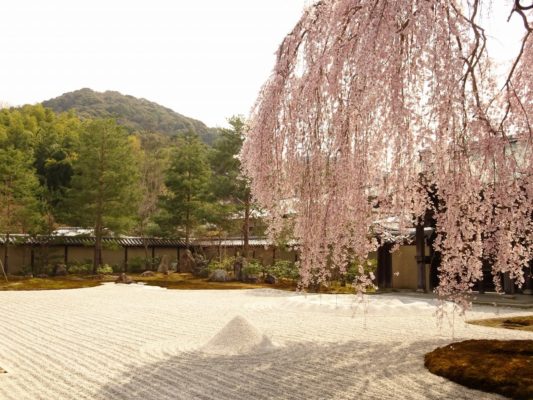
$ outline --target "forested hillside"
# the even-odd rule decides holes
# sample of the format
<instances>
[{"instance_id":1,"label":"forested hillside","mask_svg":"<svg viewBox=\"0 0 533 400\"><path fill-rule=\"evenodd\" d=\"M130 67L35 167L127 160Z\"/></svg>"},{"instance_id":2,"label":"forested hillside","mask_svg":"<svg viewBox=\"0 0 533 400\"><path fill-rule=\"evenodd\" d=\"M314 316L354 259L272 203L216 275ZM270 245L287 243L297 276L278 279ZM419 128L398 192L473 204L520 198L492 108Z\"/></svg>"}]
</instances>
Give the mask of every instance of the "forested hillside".
<instances>
[{"instance_id":1,"label":"forested hillside","mask_svg":"<svg viewBox=\"0 0 533 400\"><path fill-rule=\"evenodd\" d=\"M128 95L124 95L115 91L97 92L90 89L83 88L43 102L42 104L58 113L73 110L82 118L113 118L131 132L158 132L170 136L174 136L191 130L199 135L202 141L211 145L216 137L216 129L209 128L202 122L182 115L170 109L153 102Z\"/></svg>"}]
</instances>

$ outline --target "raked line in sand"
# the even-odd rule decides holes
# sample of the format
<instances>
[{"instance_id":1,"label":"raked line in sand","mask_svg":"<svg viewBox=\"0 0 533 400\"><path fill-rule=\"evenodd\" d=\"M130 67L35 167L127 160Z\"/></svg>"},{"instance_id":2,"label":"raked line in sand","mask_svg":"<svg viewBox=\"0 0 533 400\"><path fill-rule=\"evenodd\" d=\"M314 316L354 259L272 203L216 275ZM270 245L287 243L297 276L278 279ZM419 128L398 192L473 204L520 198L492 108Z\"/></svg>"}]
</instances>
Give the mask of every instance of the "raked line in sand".
<instances>
[{"instance_id":1,"label":"raked line in sand","mask_svg":"<svg viewBox=\"0 0 533 400\"><path fill-rule=\"evenodd\" d=\"M0 366L9 372L0 376L0 400L125 399L161 400L169 399L497 399L502 397L468 389L428 373L423 366L423 354L438 346L467 338L532 339L531 333L468 325L456 317L453 332L447 324L441 331L436 327L435 308L430 302L402 297L369 296L365 313L353 295L304 295L270 290L216 291L182 291L139 286L107 284L96 288L56 291L0 292ZM476 306L467 318L495 317L494 309ZM499 309L500 314L526 314L517 310Z\"/></svg>"}]
</instances>

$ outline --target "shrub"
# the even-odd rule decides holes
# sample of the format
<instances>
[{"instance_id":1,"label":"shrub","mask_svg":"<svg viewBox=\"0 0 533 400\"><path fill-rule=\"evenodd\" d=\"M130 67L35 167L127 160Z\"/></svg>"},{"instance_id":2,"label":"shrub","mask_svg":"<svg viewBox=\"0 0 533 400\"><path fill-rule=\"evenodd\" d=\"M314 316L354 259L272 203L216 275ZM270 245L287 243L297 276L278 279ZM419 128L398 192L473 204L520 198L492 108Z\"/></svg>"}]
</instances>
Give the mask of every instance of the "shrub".
<instances>
[{"instance_id":1,"label":"shrub","mask_svg":"<svg viewBox=\"0 0 533 400\"><path fill-rule=\"evenodd\" d=\"M27 276L31 274L33 274L32 269L30 265L25 265L14 275L21 276Z\"/></svg>"},{"instance_id":2,"label":"shrub","mask_svg":"<svg viewBox=\"0 0 533 400\"><path fill-rule=\"evenodd\" d=\"M98 267L97 270L97 274L104 275L109 275L113 273L113 268L107 264L105 264L103 265Z\"/></svg>"},{"instance_id":3,"label":"shrub","mask_svg":"<svg viewBox=\"0 0 533 400\"><path fill-rule=\"evenodd\" d=\"M225 270L227 272L233 272L233 268L236 257L227 257L220 261L213 261L209 264L208 268L210 272L219 269Z\"/></svg>"},{"instance_id":4,"label":"shrub","mask_svg":"<svg viewBox=\"0 0 533 400\"><path fill-rule=\"evenodd\" d=\"M260 264L256 261L251 261L243 268L242 272L244 277L255 276L259 276L263 271L262 265Z\"/></svg>"},{"instance_id":5,"label":"shrub","mask_svg":"<svg viewBox=\"0 0 533 400\"><path fill-rule=\"evenodd\" d=\"M159 265L161 257L149 258L147 259L143 257L133 257L128 262L128 271L134 273L144 272L146 270L156 270ZM123 271L118 271L121 272Z\"/></svg>"},{"instance_id":6,"label":"shrub","mask_svg":"<svg viewBox=\"0 0 533 400\"><path fill-rule=\"evenodd\" d=\"M114 265L111 265L113 272L114 273L120 273L124 272L123 270L123 266L120 266L116 264L112 264Z\"/></svg>"},{"instance_id":7,"label":"shrub","mask_svg":"<svg viewBox=\"0 0 533 400\"><path fill-rule=\"evenodd\" d=\"M297 265L293 262L284 260L280 260L275 262L275 264L271 266L267 271L278 278L285 279L290 279L294 281L300 279L299 271Z\"/></svg>"},{"instance_id":8,"label":"shrub","mask_svg":"<svg viewBox=\"0 0 533 400\"><path fill-rule=\"evenodd\" d=\"M355 281L356 277L360 275L359 266L361 265L363 266L364 274L368 274L372 273L372 274L376 271L377 267L377 259L368 259L362 263L358 260L351 262L348 267L345 275L346 281L351 283Z\"/></svg>"},{"instance_id":9,"label":"shrub","mask_svg":"<svg viewBox=\"0 0 533 400\"><path fill-rule=\"evenodd\" d=\"M92 271L93 265L89 263L75 263L71 264L67 267L69 274L77 274L75 275L90 274Z\"/></svg>"}]
</instances>

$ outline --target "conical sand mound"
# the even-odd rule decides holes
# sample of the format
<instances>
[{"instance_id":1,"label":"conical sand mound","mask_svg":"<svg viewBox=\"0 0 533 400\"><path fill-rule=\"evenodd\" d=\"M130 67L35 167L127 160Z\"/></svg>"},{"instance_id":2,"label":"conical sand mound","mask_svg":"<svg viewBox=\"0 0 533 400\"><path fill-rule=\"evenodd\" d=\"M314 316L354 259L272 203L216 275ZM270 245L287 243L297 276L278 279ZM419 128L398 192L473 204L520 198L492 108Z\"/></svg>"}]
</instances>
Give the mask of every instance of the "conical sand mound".
<instances>
[{"instance_id":1,"label":"conical sand mound","mask_svg":"<svg viewBox=\"0 0 533 400\"><path fill-rule=\"evenodd\" d=\"M270 351L275 347L269 339L241 316L238 316L233 319L205 345L202 349L205 353L219 355L239 355L253 353L260 353Z\"/></svg>"}]
</instances>

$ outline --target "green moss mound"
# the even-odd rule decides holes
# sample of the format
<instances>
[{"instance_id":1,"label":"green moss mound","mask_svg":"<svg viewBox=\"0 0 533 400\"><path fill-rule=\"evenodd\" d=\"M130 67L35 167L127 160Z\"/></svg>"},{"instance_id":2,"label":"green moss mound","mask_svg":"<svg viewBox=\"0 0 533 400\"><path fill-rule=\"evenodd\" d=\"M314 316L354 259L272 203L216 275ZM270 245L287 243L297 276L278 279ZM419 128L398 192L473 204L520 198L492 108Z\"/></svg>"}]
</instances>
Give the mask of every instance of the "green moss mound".
<instances>
[{"instance_id":1,"label":"green moss mound","mask_svg":"<svg viewBox=\"0 0 533 400\"><path fill-rule=\"evenodd\" d=\"M470 388L488 392L494 392L515 399L533 399L533 340L511 340L507 341L493 340L467 340L438 348L425 355L425 365L428 370L433 373Z\"/></svg>"},{"instance_id":2,"label":"green moss mound","mask_svg":"<svg viewBox=\"0 0 533 400\"><path fill-rule=\"evenodd\" d=\"M533 315L529 316L522 316L516 317L498 318L488 319L468 321L469 323L477 325L499 328L511 329L516 330L523 330L533 332Z\"/></svg>"}]
</instances>

